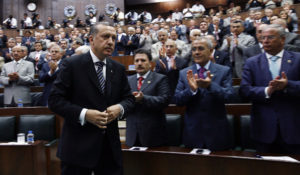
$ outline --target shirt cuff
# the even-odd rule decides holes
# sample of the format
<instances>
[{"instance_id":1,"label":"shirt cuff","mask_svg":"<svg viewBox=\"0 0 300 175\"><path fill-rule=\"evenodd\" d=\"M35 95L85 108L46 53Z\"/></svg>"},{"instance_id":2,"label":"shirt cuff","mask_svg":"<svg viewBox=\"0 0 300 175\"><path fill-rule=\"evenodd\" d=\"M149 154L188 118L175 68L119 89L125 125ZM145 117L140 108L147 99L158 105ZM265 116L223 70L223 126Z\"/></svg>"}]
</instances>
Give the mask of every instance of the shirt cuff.
<instances>
[{"instance_id":1,"label":"shirt cuff","mask_svg":"<svg viewBox=\"0 0 300 175\"><path fill-rule=\"evenodd\" d=\"M119 119L123 119L123 117L125 110L124 112L124 108L121 104L117 104L120 108L121 110L120 115L118 117Z\"/></svg>"},{"instance_id":2,"label":"shirt cuff","mask_svg":"<svg viewBox=\"0 0 300 175\"><path fill-rule=\"evenodd\" d=\"M81 112L79 117L79 121L82 126L85 124L85 117L87 110L86 108L83 108Z\"/></svg>"},{"instance_id":3,"label":"shirt cuff","mask_svg":"<svg viewBox=\"0 0 300 175\"><path fill-rule=\"evenodd\" d=\"M265 90L265 98L268 98L266 99L270 98L270 97L267 92L268 92L269 87L266 87Z\"/></svg>"},{"instance_id":4,"label":"shirt cuff","mask_svg":"<svg viewBox=\"0 0 300 175\"><path fill-rule=\"evenodd\" d=\"M190 93L191 91L192 95L196 95L198 91L198 89L195 91L194 91L190 89Z\"/></svg>"}]
</instances>

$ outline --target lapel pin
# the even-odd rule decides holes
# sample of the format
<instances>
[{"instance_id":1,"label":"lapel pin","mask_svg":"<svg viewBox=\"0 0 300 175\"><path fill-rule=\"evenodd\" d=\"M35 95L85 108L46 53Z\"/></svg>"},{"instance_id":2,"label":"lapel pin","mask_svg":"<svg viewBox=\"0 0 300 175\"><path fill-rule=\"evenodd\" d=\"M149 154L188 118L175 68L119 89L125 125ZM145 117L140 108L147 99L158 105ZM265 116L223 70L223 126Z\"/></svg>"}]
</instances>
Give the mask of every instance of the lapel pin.
<instances>
[{"instance_id":1,"label":"lapel pin","mask_svg":"<svg viewBox=\"0 0 300 175\"><path fill-rule=\"evenodd\" d=\"M211 77L215 76L213 75L215 74L211 74Z\"/></svg>"},{"instance_id":2,"label":"lapel pin","mask_svg":"<svg viewBox=\"0 0 300 175\"><path fill-rule=\"evenodd\" d=\"M287 60L288 64L289 63L293 62L291 60Z\"/></svg>"},{"instance_id":3,"label":"lapel pin","mask_svg":"<svg viewBox=\"0 0 300 175\"><path fill-rule=\"evenodd\" d=\"M216 56L216 58L219 58L219 56Z\"/></svg>"},{"instance_id":4,"label":"lapel pin","mask_svg":"<svg viewBox=\"0 0 300 175\"><path fill-rule=\"evenodd\" d=\"M150 81L146 82L149 84L152 82Z\"/></svg>"}]
</instances>

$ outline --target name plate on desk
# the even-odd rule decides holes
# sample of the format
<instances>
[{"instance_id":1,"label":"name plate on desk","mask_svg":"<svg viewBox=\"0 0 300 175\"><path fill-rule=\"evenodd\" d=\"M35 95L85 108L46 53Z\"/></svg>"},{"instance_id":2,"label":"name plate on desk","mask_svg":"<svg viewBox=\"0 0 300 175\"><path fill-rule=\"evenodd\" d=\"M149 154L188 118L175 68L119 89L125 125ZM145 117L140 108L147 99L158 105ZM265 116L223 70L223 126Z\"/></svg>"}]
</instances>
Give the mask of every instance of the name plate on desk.
<instances>
[{"instance_id":1,"label":"name plate on desk","mask_svg":"<svg viewBox=\"0 0 300 175\"><path fill-rule=\"evenodd\" d=\"M135 65L129 65L128 68L128 70L135 70Z\"/></svg>"},{"instance_id":2,"label":"name plate on desk","mask_svg":"<svg viewBox=\"0 0 300 175\"><path fill-rule=\"evenodd\" d=\"M3 146L8 145L30 145L26 142L9 142L5 143L0 143L0 145L5 145Z\"/></svg>"},{"instance_id":3,"label":"name plate on desk","mask_svg":"<svg viewBox=\"0 0 300 175\"><path fill-rule=\"evenodd\" d=\"M128 150L139 151L145 151L149 148L147 147L132 147Z\"/></svg>"},{"instance_id":4,"label":"name plate on desk","mask_svg":"<svg viewBox=\"0 0 300 175\"><path fill-rule=\"evenodd\" d=\"M208 155L212 152L208 149L205 149L195 148L189 153L193 154L197 154Z\"/></svg>"}]
</instances>

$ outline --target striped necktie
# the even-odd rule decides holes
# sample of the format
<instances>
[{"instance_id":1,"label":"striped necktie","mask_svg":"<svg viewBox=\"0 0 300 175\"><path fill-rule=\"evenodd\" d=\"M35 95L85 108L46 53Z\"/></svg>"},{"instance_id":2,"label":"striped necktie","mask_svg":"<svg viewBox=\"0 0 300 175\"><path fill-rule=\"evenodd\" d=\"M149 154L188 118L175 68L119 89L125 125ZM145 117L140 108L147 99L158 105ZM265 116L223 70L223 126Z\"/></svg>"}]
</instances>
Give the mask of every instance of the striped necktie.
<instances>
[{"instance_id":1,"label":"striped necktie","mask_svg":"<svg viewBox=\"0 0 300 175\"><path fill-rule=\"evenodd\" d=\"M97 75L99 83L99 89L101 89L102 94L105 94L105 79L103 73L103 67L105 64L104 62L100 61L98 62L95 63L95 64L98 68L96 74L97 72Z\"/></svg>"}]
</instances>

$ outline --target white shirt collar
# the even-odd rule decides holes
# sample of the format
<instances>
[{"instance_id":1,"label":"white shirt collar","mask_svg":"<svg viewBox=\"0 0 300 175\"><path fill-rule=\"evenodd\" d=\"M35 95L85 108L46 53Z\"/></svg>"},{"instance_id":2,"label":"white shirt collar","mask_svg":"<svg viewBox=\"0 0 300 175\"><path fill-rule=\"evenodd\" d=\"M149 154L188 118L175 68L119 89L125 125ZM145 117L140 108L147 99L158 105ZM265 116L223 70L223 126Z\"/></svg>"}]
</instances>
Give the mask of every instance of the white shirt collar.
<instances>
[{"instance_id":1,"label":"white shirt collar","mask_svg":"<svg viewBox=\"0 0 300 175\"><path fill-rule=\"evenodd\" d=\"M137 74L137 79L139 79L139 77L143 77L144 81L146 79L150 72L150 70L142 76L139 74Z\"/></svg>"},{"instance_id":2,"label":"white shirt collar","mask_svg":"<svg viewBox=\"0 0 300 175\"><path fill-rule=\"evenodd\" d=\"M14 59L14 63L20 64L21 63L23 59L21 58L20 60L16 61Z\"/></svg>"},{"instance_id":3,"label":"white shirt collar","mask_svg":"<svg viewBox=\"0 0 300 175\"><path fill-rule=\"evenodd\" d=\"M93 52L90 48L90 53L94 64L99 61L101 61ZM103 61L105 64L106 66L106 57Z\"/></svg>"},{"instance_id":4,"label":"white shirt collar","mask_svg":"<svg viewBox=\"0 0 300 175\"><path fill-rule=\"evenodd\" d=\"M266 52L266 56L268 60L269 59L273 56L278 56L280 60L283 56L284 50L281 50L278 54L274 55L271 55Z\"/></svg>"},{"instance_id":5,"label":"white shirt collar","mask_svg":"<svg viewBox=\"0 0 300 175\"><path fill-rule=\"evenodd\" d=\"M206 65L203 67L207 70L209 70L209 67L211 63L211 61L208 61ZM201 66L198 64L196 64L197 70L199 70Z\"/></svg>"}]
</instances>

